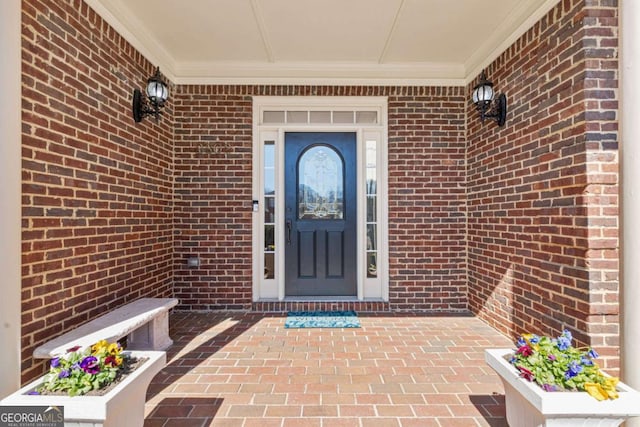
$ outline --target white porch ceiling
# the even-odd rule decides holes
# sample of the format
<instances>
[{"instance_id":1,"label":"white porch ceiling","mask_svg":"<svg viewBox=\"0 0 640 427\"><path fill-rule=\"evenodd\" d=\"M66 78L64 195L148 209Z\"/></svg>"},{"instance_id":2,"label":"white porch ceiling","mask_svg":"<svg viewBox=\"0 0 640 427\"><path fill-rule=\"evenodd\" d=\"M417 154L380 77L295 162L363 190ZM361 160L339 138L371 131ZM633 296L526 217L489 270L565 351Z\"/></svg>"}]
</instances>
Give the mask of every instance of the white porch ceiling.
<instances>
[{"instance_id":1,"label":"white porch ceiling","mask_svg":"<svg viewBox=\"0 0 640 427\"><path fill-rule=\"evenodd\" d=\"M161 70L172 82L180 84L254 84L265 83L314 84L380 84L463 85L469 82L487 65L553 7L560 0L86 0L88 4Z\"/></svg>"}]
</instances>

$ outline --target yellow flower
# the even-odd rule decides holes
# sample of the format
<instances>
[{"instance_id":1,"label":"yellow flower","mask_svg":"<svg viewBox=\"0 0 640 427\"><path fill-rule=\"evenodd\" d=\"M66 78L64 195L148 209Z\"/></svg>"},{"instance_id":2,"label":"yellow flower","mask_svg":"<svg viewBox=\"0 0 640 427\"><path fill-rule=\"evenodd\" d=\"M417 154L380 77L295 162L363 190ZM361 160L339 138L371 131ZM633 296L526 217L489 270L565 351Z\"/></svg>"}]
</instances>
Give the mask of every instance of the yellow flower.
<instances>
[{"instance_id":1,"label":"yellow flower","mask_svg":"<svg viewBox=\"0 0 640 427\"><path fill-rule=\"evenodd\" d=\"M607 394L610 399L615 399L619 397L616 387L619 381L619 378L615 377L609 377L605 378L605 384L604 388Z\"/></svg>"},{"instance_id":2,"label":"yellow flower","mask_svg":"<svg viewBox=\"0 0 640 427\"><path fill-rule=\"evenodd\" d=\"M607 393L599 384L595 383L585 383L584 386L587 393L599 401L602 401L608 399L608 395Z\"/></svg>"},{"instance_id":3,"label":"yellow flower","mask_svg":"<svg viewBox=\"0 0 640 427\"><path fill-rule=\"evenodd\" d=\"M119 353L120 352L120 348L118 344L116 343L111 343L113 344L109 344L107 350L108 354L113 355L115 355Z\"/></svg>"},{"instance_id":4,"label":"yellow flower","mask_svg":"<svg viewBox=\"0 0 640 427\"><path fill-rule=\"evenodd\" d=\"M109 345L107 341L105 340L100 340L91 347L91 349L92 353L96 353L107 347Z\"/></svg>"},{"instance_id":5,"label":"yellow flower","mask_svg":"<svg viewBox=\"0 0 640 427\"><path fill-rule=\"evenodd\" d=\"M585 383L584 387L587 392L593 397L600 401L610 399L615 399L619 397L616 387L619 380L617 377L608 377L604 379L604 386L596 383Z\"/></svg>"}]
</instances>

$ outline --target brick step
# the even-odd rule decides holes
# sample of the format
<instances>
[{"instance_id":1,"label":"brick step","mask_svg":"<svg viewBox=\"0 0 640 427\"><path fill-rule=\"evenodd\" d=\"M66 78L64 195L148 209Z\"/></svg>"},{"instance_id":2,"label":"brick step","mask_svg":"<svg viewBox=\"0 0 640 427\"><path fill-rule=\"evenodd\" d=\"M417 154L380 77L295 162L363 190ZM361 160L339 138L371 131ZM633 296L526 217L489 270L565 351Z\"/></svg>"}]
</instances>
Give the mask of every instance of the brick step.
<instances>
[{"instance_id":1,"label":"brick step","mask_svg":"<svg viewBox=\"0 0 640 427\"><path fill-rule=\"evenodd\" d=\"M384 301L328 301L322 300L320 301L261 301L252 303L252 311L257 312L277 312L300 311L341 311L352 310L358 312L390 312L389 303Z\"/></svg>"}]
</instances>

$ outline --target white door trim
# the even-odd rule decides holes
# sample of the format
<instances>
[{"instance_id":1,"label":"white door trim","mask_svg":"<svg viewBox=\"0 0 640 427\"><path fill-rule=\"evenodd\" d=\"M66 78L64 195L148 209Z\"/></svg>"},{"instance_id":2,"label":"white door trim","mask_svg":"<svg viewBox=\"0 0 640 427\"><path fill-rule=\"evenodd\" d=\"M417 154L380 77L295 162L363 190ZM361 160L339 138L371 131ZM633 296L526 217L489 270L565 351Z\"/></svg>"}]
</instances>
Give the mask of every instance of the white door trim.
<instances>
[{"instance_id":1,"label":"white door trim","mask_svg":"<svg viewBox=\"0 0 640 427\"><path fill-rule=\"evenodd\" d=\"M253 97L253 154L252 197L257 203L257 210L253 211L252 234L253 301L281 301L285 299L284 280L284 144L284 132L354 132L357 136L357 205L358 231L357 257L358 267L357 300L369 300L388 301L388 266L387 147L387 97ZM367 244L367 172L375 174L377 188L375 197L369 197L377 200L373 225L377 230L373 247ZM275 197L275 207L273 223L265 222L265 146L269 146L269 162L273 164L273 175L266 180L275 186ZM274 250L265 252L265 224L274 228ZM378 271L368 272L368 260L375 256ZM265 273L266 257L273 266Z\"/></svg>"}]
</instances>

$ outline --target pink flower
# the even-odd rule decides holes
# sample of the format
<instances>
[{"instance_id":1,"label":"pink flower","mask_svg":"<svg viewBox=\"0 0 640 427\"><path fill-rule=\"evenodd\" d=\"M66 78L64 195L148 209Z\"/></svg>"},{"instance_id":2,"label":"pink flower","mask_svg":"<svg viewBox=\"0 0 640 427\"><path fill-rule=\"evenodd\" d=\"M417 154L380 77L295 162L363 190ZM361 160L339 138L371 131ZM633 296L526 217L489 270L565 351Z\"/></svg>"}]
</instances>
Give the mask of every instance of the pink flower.
<instances>
[{"instance_id":1,"label":"pink flower","mask_svg":"<svg viewBox=\"0 0 640 427\"><path fill-rule=\"evenodd\" d=\"M524 378L529 381L533 381L534 377L534 373L529 370L525 368L520 366L516 366L516 368L520 371L520 375Z\"/></svg>"},{"instance_id":2,"label":"pink flower","mask_svg":"<svg viewBox=\"0 0 640 427\"><path fill-rule=\"evenodd\" d=\"M104 363L107 366L115 367L118 366L117 360L115 356L110 355L105 358Z\"/></svg>"},{"instance_id":3,"label":"pink flower","mask_svg":"<svg viewBox=\"0 0 640 427\"><path fill-rule=\"evenodd\" d=\"M519 348L518 347L517 353L522 355L523 357L527 357L533 354L533 350L528 345L524 345Z\"/></svg>"}]
</instances>

